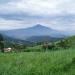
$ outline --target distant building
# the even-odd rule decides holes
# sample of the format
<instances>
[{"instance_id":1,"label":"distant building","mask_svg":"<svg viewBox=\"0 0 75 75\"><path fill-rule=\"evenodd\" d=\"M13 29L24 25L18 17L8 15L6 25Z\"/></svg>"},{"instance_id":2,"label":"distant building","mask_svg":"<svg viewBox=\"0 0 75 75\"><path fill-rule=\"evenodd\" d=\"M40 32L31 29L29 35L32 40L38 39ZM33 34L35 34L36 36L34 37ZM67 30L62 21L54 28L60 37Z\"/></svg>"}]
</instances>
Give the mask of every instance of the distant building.
<instances>
[{"instance_id":1,"label":"distant building","mask_svg":"<svg viewBox=\"0 0 75 75\"><path fill-rule=\"evenodd\" d=\"M4 48L4 52L11 52L12 50L12 48L8 47L10 48Z\"/></svg>"}]
</instances>

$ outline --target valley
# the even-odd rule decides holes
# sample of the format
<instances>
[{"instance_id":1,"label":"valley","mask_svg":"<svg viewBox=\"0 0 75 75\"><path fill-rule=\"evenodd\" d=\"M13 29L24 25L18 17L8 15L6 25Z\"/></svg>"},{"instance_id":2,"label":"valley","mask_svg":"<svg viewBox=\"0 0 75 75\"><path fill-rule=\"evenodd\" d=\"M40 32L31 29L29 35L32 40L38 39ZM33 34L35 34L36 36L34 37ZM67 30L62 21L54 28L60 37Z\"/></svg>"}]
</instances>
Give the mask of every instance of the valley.
<instances>
[{"instance_id":1,"label":"valley","mask_svg":"<svg viewBox=\"0 0 75 75\"><path fill-rule=\"evenodd\" d=\"M31 36L26 39L20 39L23 37L19 38L16 35L16 39L12 33L13 37L10 36L2 32L0 36L0 37L3 36L3 42L0 43L0 47L1 47L4 43L4 48L6 49L10 49L9 53L7 50L7 52L3 51L3 53L1 50L0 55L0 74L3 75L74 75L75 73L75 66L74 68L75 64L75 36L68 37L64 36L59 36L53 37L53 36L49 34L50 35L46 34L42 35L38 33L37 32L36 36ZM38 26L34 28L36 28L36 29L41 26ZM56 35L58 35L57 33ZM2 43L3 43L2 45L1 44ZM31 31L31 28L30 29Z\"/></svg>"}]
</instances>

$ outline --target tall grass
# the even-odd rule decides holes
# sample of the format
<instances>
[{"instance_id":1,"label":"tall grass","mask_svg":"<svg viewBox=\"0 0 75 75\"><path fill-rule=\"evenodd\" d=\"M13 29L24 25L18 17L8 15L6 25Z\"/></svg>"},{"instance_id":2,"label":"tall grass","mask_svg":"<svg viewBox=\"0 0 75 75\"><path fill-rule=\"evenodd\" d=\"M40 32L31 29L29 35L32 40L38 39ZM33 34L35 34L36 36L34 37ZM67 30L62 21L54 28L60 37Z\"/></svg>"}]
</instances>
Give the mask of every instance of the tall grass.
<instances>
[{"instance_id":1,"label":"tall grass","mask_svg":"<svg viewBox=\"0 0 75 75\"><path fill-rule=\"evenodd\" d=\"M73 61L72 63L74 56L75 58L75 51L74 49L71 49L67 50L61 50L57 51L45 52L31 52L15 53L3 53L5 54L0 53L0 75L75 75L75 65Z\"/></svg>"}]
</instances>

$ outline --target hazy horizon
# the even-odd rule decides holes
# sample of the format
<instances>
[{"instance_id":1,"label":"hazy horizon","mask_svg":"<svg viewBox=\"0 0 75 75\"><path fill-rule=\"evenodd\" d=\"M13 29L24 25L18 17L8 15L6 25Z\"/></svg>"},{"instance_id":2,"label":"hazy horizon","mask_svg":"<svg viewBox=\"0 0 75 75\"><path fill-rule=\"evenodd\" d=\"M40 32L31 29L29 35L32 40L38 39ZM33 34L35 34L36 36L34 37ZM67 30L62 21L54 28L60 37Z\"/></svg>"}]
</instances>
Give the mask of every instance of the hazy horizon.
<instances>
[{"instance_id":1,"label":"hazy horizon","mask_svg":"<svg viewBox=\"0 0 75 75\"><path fill-rule=\"evenodd\" d=\"M40 24L45 26L48 27L58 30L65 31L73 31L74 33L75 29L75 1L73 0L57 0L59 1L55 0L0 0L0 30L18 29L22 28L26 28L34 26L37 24Z\"/></svg>"}]
</instances>

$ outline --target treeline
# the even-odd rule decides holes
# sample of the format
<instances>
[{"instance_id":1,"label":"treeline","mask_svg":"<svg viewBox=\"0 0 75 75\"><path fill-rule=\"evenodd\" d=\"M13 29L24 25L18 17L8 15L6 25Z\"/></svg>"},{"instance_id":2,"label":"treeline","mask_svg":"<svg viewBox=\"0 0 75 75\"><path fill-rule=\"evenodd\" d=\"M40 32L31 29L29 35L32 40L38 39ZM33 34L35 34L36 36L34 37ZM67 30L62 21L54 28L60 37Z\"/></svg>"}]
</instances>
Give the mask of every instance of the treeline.
<instances>
[{"instance_id":1,"label":"treeline","mask_svg":"<svg viewBox=\"0 0 75 75\"><path fill-rule=\"evenodd\" d=\"M65 39L55 42L49 42L51 43L45 42L39 44L41 45L37 45L32 47L28 47L22 51L29 52L39 52L52 51L64 49L62 50L66 49L65 50L70 48L71 46L69 42L69 40L66 40Z\"/></svg>"},{"instance_id":2,"label":"treeline","mask_svg":"<svg viewBox=\"0 0 75 75\"><path fill-rule=\"evenodd\" d=\"M46 50L52 50L65 49L72 47L71 46L69 42L69 40L65 39L55 42L51 43L46 43L42 45L42 48Z\"/></svg>"},{"instance_id":3,"label":"treeline","mask_svg":"<svg viewBox=\"0 0 75 75\"><path fill-rule=\"evenodd\" d=\"M6 40L4 36L1 34L0 35L0 50L3 54L5 51L5 50L9 49L10 47L12 51L10 51L13 52L13 51L16 52L17 51L18 53L21 49L25 49L27 46L27 44L22 43L18 41L16 43L15 39L14 41L10 41ZM9 38L9 40L10 40L10 39Z\"/></svg>"},{"instance_id":4,"label":"treeline","mask_svg":"<svg viewBox=\"0 0 75 75\"><path fill-rule=\"evenodd\" d=\"M27 45L23 43L19 43L11 42L12 43L6 42L6 39L5 41L3 37L0 33L0 48L1 52L4 52L4 48L7 48L5 47L9 48L9 46L12 50L12 52L38 52L47 51L56 50L63 49L67 49L73 46L74 43L73 42L72 38L70 39L63 39L56 42L37 42L34 44L30 46Z\"/></svg>"}]
</instances>

